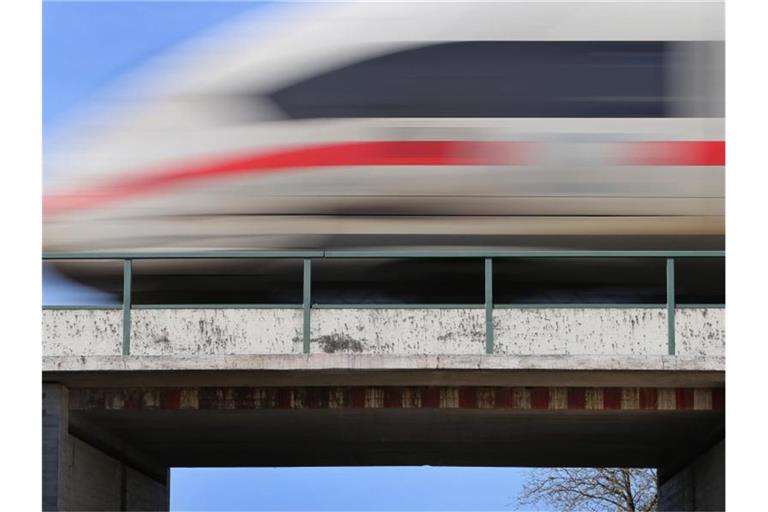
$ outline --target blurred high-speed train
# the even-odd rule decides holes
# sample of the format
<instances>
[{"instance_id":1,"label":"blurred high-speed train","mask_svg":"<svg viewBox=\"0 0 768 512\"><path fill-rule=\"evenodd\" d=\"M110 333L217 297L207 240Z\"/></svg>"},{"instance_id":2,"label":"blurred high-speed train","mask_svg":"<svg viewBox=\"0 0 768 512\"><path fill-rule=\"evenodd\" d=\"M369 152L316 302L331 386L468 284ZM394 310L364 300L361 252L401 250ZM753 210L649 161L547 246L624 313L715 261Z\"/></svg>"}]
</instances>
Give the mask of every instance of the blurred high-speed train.
<instances>
[{"instance_id":1,"label":"blurred high-speed train","mask_svg":"<svg viewBox=\"0 0 768 512\"><path fill-rule=\"evenodd\" d=\"M47 155L44 206L44 251L93 251L425 247L716 249L724 247L724 4L717 2L568 2L279 4L217 29L156 59L142 72L97 98L88 114L73 124L65 143Z\"/></svg>"}]
</instances>

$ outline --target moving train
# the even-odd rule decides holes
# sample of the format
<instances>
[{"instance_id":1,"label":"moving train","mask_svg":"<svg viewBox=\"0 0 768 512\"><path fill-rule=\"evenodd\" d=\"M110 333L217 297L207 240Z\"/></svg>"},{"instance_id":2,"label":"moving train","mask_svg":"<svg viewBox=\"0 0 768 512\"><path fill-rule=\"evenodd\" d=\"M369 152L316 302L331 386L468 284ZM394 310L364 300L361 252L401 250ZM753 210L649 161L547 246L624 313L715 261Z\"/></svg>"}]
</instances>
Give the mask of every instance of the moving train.
<instances>
[{"instance_id":1,"label":"moving train","mask_svg":"<svg viewBox=\"0 0 768 512\"><path fill-rule=\"evenodd\" d=\"M724 245L724 7L720 2L542 2L347 3L277 4L221 26L154 59L149 65L98 97L45 160L44 251L122 251L411 248L664 249L722 249Z\"/></svg>"}]
</instances>

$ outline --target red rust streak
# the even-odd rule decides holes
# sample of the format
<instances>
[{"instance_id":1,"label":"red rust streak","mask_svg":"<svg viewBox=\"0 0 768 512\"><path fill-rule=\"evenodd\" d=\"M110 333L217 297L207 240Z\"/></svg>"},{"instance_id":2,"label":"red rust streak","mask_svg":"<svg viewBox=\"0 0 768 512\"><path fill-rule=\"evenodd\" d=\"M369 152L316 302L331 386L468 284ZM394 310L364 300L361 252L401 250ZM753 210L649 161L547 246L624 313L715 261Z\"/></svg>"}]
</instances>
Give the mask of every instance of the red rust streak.
<instances>
[{"instance_id":1,"label":"red rust streak","mask_svg":"<svg viewBox=\"0 0 768 512\"><path fill-rule=\"evenodd\" d=\"M725 410L725 389L722 388L712 389L712 410Z\"/></svg>"},{"instance_id":2,"label":"red rust streak","mask_svg":"<svg viewBox=\"0 0 768 512\"><path fill-rule=\"evenodd\" d=\"M513 393L511 388L503 387L505 388L496 388L495 390L494 403L496 408L511 408L513 405Z\"/></svg>"},{"instance_id":3,"label":"red rust streak","mask_svg":"<svg viewBox=\"0 0 768 512\"><path fill-rule=\"evenodd\" d=\"M586 409L586 392L584 388L571 388L567 390L567 395L568 409Z\"/></svg>"},{"instance_id":4,"label":"red rust streak","mask_svg":"<svg viewBox=\"0 0 768 512\"><path fill-rule=\"evenodd\" d=\"M348 403L350 407L355 408L364 408L365 406L366 389L361 387L355 387L349 389L349 400L345 400L345 403Z\"/></svg>"},{"instance_id":5,"label":"red rust streak","mask_svg":"<svg viewBox=\"0 0 768 512\"><path fill-rule=\"evenodd\" d=\"M476 388L459 388L459 408L477 408L477 392Z\"/></svg>"},{"instance_id":6,"label":"red rust streak","mask_svg":"<svg viewBox=\"0 0 768 512\"><path fill-rule=\"evenodd\" d=\"M543 387L530 388L530 400L532 409L548 409L550 399L549 388Z\"/></svg>"},{"instance_id":7,"label":"red rust streak","mask_svg":"<svg viewBox=\"0 0 768 512\"><path fill-rule=\"evenodd\" d=\"M279 388L277 391L277 408L284 409L288 409L292 408L292 389L288 388Z\"/></svg>"},{"instance_id":8,"label":"red rust streak","mask_svg":"<svg viewBox=\"0 0 768 512\"><path fill-rule=\"evenodd\" d=\"M160 409L179 409L181 400L180 399L181 391L178 389L171 389L167 390L160 390Z\"/></svg>"},{"instance_id":9,"label":"red rust streak","mask_svg":"<svg viewBox=\"0 0 768 512\"><path fill-rule=\"evenodd\" d=\"M621 409L622 397L622 388L604 388L603 393L603 408L610 410L617 410Z\"/></svg>"},{"instance_id":10,"label":"red rust streak","mask_svg":"<svg viewBox=\"0 0 768 512\"><path fill-rule=\"evenodd\" d=\"M403 404L402 394L403 395L402 389L398 388L385 388L383 392L383 402L385 408L402 408Z\"/></svg>"},{"instance_id":11,"label":"red rust streak","mask_svg":"<svg viewBox=\"0 0 768 512\"><path fill-rule=\"evenodd\" d=\"M421 394L422 398L421 403L423 408L436 408L440 407L440 388L432 387L423 389Z\"/></svg>"},{"instance_id":12,"label":"red rust streak","mask_svg":"<svg viewBox=\"0 0 768 512\"><path fill-rule=\"evenodd\" d=\"M676 408L685 410L693 408L694 396L693 389L687 388L676 388Z\"/></svg>"}]
</instances>

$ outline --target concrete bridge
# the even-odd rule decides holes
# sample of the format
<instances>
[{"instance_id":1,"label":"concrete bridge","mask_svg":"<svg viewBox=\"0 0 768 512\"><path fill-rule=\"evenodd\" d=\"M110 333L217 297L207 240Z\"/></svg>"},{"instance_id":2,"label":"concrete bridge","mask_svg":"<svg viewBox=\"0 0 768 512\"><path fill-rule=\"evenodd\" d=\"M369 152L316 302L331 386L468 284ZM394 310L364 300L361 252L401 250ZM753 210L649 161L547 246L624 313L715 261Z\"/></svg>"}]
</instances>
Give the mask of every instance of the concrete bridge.
<instances>
[{"instance_id":1,"label":"concrete bridge","mask_svg":"<svg viewBox=\"0 0 768 512\"><path fill-rule=\"evenodd\" d=\"M465 465L486 466L627 466L660 468L660 510L724 510L725 390L724 305L675 303L675 258L723 258L721 252L591 252L525 253L440 253L444 257L475 257L484 259L485 301L481 304L388 304L325 305L312 302L312 260L330 257L374 257L382 253L225 253L219 254L45 255L49 258L124 259L124 303L116 308L54 307L43 310L44 447L43 494L46 510L161 510L167 507L168 467L190 466ZM286 257L304 260L302 305L131 305L131 264L141 258L228 258ZM667 300L664 304L496 304L493 291L493 261L521 256L546 258L575 257L649 258L666 260ZM424 257L435 253L389 253L388 257Z\"/></svg>"}]
</instances>

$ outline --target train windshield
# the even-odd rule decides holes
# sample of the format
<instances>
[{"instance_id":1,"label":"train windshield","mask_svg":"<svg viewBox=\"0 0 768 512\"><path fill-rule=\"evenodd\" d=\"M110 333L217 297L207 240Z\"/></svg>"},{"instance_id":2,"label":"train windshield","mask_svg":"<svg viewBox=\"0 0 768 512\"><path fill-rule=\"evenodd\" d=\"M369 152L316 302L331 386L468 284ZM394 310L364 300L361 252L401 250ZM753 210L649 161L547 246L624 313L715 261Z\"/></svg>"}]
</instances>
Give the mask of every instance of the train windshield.
<instances>
[{"instance_id":1,"label":"train windshield","mask_svg":"<svg viewBox=\"0 0 768 512\"><path fill-rule=\"evenodd\" d=\"M679 43L645 41L637 42L615 41L578 42L484 41L446 43L412 48L367 59L286 85L268 95L289 118L438 117L587 117L610 118L635 117L677 117L683 115L673 107L674 92L670 87L670 67L676 65L675 50Z\"/></svg>"}]
</instances>

